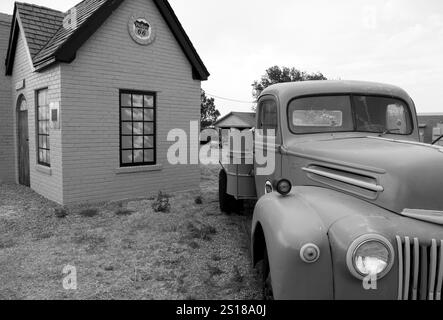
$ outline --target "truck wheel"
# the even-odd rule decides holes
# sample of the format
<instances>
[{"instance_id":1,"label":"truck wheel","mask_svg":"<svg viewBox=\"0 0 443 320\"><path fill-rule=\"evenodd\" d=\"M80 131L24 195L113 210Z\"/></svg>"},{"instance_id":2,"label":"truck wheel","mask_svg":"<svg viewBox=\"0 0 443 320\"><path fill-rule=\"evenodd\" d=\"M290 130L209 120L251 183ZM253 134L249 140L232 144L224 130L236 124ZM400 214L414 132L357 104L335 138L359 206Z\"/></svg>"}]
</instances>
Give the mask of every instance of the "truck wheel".
<instances>
[{"instance_id":1,"label":"truck wheel","mask_svg":"<svg viewBox=\"0 0 443 320\"><path fill-rule=\"evenodd\" d=\"M258 272L262 282L263 298L263 300L270 301L274 300L273 292L271 275L268 257L267 250L265 247L264 252L264 258L258 263L257 268Z\"/></svg>"},{"instance_id":2,"label":"truck wheel","mask_svg":"<svg viewBox=\"0 0 443 320\"><path fill-rule=\"evenodd\" d=\"M222 212L230 214L231 212L236 211L236 199L232 196L228 194L227 193L227 176L226 171L222 169L219 174L219 200L220 208Z\"/></svg>"}]
</instances>

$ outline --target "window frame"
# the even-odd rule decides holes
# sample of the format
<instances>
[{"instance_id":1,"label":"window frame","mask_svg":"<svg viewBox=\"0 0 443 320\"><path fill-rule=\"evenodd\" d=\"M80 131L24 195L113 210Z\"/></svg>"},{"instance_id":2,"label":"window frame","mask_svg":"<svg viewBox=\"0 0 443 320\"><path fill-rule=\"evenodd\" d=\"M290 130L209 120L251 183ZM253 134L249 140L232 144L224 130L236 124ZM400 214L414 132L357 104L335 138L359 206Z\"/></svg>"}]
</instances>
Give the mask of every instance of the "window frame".
<instances>
[{"instance_id":1,"label":"window frame","mask_svg":"<svg viewBox=\"0 0 443 320\"><path fill-rule=\"evenodd\" d=\"M358 131L357 130L356 113L354 99L355 96L359 96L376 97L382 98L395 99L401 101L407 108L409 115L410 126L411 126L409 133L405 134L391 133L392 135L405 136L409 136L413 134L415 130L415 126L411 106L404 99L397 96L388 95L380 94L372 94L357 92L345 92L341 93L329 93L313 94L303 95L297 96L289 100L286 109L286 115L288 128L291 133L295 135L317 134L346 133L362 133L381 134L380 132ZM342 96L348 96L350 100L351 104L351 109L353 124L353 130L351 131L317 132L297 133L292 130L291 119L289 115L290 107L291 103L295 100L304 98L321 97L325 97Z\"/></svg>"},{"instance_id":2,"label":"window frame","mask_svg":"<svg viewBox=\"0 0 443 320\"><path fill-rule=\"evenodd\" d=\"M278 131L280 126L279 121L279 111L278 104L276 100L273 96L265 96L259 101L258 106L258 118L257 129L264 130L263 119L264 111L264 107L263 105L267 102L272 102L274 105L276 113L276 124L275 129L274 129L277 134ZM268 128L265 130L269 130Z\"/></svg>"},{"instance_id":3,"label":"window frame","mask_svg":"<svg viewBox=\"0 0 443 320\"><path fill-rule=\"evenodd\" d=\"M121 168L136 167L149 166L153 166L157 165L157 92L151 91L145 91L126 89L119 89L119 110L118 108L119 115L119 162ZM134 127L132 127L132 135L123 135L123 123L132 123L139 122L143 123L143 134L139 135L134 135ZM153 107L149 108L145 107L145 100L143 96L143 107L133 107L133 95L151 96L153 99ZM143 110L143 120L139 121L134 121L133 114L134 116L134 108ZM123 163L123 151L132 151L132 163ZM131 106L129 107L122 106L122 95L127 94L131 96ZM143 162L134 162L134 150L142 150L143 154ZM122 109L129 108L131 109L131 120L122 120ZM123 148L123 137L132 136L132 148ZM143 148L134 148L134 136L139 137L143 137ZM144 123L153 123L153 134L144 134ZM144 143L144 137L153 137L153 148L145 148ZM153 121L145 121L145 109L149 109L153 110ZM153 161L147 162L145 160L145 150L153 150Z\"/></svg>"},{"instance_id":4,"label":"window frame","mask_svg":"<svg viewBox=\"0 0 443 320\"><path fill-rule=\"evenodd\" d=\"M49 91L49 87L45 87L35 91L35 115L36 129L36 157L38 165L46 167L51 168L51 158L50 153L51 155L50 140L50 124ZM44 91L46 91L47 104L48 112L48 120L40 120L39 108L41 107L39 104L39 94ZM49 155L49 162L43 162L40 158L40 150L45 150ZM47 123L47 134L40 134L40 123L44 121L48 122ZM47 139L47 148L40 148L40 136L45 136Z\"/></svg>"}]
</instances>

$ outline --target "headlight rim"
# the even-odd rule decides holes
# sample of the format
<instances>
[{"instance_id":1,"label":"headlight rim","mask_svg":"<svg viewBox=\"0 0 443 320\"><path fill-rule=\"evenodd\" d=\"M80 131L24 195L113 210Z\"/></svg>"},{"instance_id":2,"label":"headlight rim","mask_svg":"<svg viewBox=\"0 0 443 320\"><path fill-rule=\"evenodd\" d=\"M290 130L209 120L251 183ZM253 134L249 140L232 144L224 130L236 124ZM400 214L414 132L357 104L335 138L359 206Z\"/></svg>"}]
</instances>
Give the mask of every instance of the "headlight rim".
<instances>
[{"instance_id":1,"label":"headlight rim","mask_svg":"<svg viewBox=\"0 0 443 320\"><path fill-rule=\"evenodd\" d=\"M379 234L366 234L355 239L348 249L347 256L347 265L349 270L353 276L360 280L364 280L368 275L361 274L356 267L354 261L355 261L354 257L357 252L361 247L369 242L378 242L386 247L389 253L389 259L388 264L384 271L383 271L377 275L377 279L380 280L387 276L391 270L395 262L395 251L394 247L390 241L386 237Z\"/></svg>"}]
</instances>

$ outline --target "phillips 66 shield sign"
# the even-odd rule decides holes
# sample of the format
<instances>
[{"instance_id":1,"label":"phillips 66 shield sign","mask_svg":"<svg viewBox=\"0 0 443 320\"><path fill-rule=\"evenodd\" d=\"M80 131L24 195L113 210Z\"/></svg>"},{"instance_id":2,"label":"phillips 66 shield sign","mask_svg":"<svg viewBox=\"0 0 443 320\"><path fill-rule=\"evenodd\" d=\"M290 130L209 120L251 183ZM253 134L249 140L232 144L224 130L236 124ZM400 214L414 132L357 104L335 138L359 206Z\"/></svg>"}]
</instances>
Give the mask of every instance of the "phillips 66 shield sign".
<instances>
[{"instance_id":1,"label":"phillips 66 shield sign","mask_svg":"<svg viewBox=\"0 0 443 320\"><path fill-rule=\"evenodd\" d=\"M135 42L141 45L148 45L152 43L155 39L155 34L154 29L152 25L144 15L133 15L130 19L128 23L128 27L129 33Z\"/></svg>"}]
</instances>

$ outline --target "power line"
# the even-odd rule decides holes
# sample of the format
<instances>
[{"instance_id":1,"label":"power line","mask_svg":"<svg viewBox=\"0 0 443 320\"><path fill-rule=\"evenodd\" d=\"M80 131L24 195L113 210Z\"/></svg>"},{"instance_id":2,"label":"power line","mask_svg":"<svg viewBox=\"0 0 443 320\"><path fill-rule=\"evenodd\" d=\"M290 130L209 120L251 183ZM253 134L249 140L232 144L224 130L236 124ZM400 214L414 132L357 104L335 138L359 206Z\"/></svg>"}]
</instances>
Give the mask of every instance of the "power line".
<instances>
[{"instance_id":1,"label":"power line","mask_svg":"<svg viewBox=\"0 0 443 320\"><path fill-rule=\"evenodd\" d=\"M215 98L228 101L240 103L249 104L254 104L257 102L255 101L247 101L234 99L230 98L226 98L211 94L212 93L206 93L207 95L212 97Z\"/></svg>"}]
</instances>

